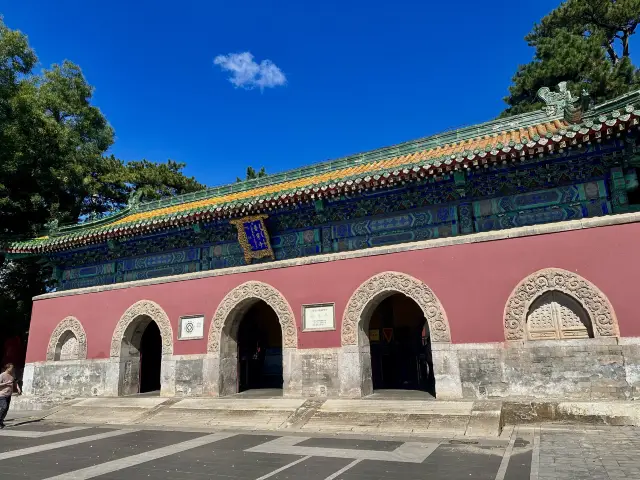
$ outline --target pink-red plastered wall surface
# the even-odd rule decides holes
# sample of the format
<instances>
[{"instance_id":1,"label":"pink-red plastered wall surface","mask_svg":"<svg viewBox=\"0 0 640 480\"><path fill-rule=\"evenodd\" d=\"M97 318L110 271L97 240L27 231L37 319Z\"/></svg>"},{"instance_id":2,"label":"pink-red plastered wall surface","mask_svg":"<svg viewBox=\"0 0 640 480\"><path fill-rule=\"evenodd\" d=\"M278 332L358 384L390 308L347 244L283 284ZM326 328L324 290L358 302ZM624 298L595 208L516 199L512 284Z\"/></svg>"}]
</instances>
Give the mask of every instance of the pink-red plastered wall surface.
<instances>
[{"instance_id":1,"label":"pink-red plastered wall surface","mask_svg":"<svg viewBox=\"0 0 640 480\"><path fill-rule=\"evenodd\" d=\"M131 305L140 300L151 300L160 305L171 320L174 338L174 354L180 355L205 353L210 322L220 302L227 293L242 283L252 280L264 282L279 290L289 303L295 315L298 331L298 349L340 347L340 331L344 309L353 292L371 276L386 271L395 271L408 274L426 283L440 300L448 317L453 343L504 342L503 318L505 305L512 291L521 280L538 270L551 267L561 268L578 274L598 287L610 300L619 322L621 336L640 336L640 321L636 318L640 293L637 280L640 272L640 250L636 242L640 235L640 223L627 224L518 238L465 244L307 265L126 288L101 292L45 299L34 302L26 362L44 361L51 334L59 322L67 316L75 316L82 324L87 334L88 359L108 358L113 333L118 320ZM301 332L301 305L335 302L336 331ZM178 317L198 314L205 315L205 336L199 340L177 341Z\"/></svg>"}]
</instances>

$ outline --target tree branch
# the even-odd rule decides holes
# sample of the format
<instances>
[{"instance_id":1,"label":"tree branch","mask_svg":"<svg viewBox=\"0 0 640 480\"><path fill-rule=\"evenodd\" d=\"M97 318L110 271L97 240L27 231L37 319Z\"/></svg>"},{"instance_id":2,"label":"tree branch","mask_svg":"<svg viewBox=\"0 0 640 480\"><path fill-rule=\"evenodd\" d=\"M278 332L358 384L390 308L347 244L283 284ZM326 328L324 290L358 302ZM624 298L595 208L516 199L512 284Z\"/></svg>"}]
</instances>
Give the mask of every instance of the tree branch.
<instances>
[{"instance_id":1,"label":"tree branch","mask_svg":"<svg viewBox=\"0 0 640 480\"><path fill-rule=\"evenodd\" d=\"M622 56L626 58L630 57L629 56L629 33L625 32L621 38L622 42L623 50Z\"/></svg>"},{"instance_id":2,"label":"tree branch","mask_svg":"<svg viewBox=\"0 0 640 480\"><path fill-rule=\"evenodd\" d=\"M614 65L615 65L619 62L619 58L613 46L613 40L609 40L611 41L605 42L604 46L606 49L608 55L613 64Z\"/></svg>"},{"instance_id":3,"label":"tree branch","mask_svg":"<svg viewBox=\"0 0 640 480\"><path fill-rule=\"evenodd\" d=\"M590 21L595 25L603 29L612 31L616 31L620 30L619 25L608 23L603 21L605 15L601 12L597 12L594 5L590 2L587 2L586 7L587 16ZM598 1L593 3L599 3Z\"/></svg>"}]
</instances>

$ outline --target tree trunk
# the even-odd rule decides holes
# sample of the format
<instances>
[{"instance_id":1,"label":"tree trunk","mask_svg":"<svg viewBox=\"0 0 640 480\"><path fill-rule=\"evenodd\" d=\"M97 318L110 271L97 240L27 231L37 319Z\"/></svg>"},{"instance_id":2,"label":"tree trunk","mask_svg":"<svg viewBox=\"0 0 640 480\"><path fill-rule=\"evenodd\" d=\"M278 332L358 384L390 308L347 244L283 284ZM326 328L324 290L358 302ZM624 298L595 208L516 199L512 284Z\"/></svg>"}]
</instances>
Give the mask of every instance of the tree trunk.
<instances>
[{"instance_id":1,"label":"tree trunk","mask_svg":"<svg viewBox=\"0 0 640 480\"><path fill-rule=\"evenodd\" d=\"M614 66L618 63L619 59L612 44L613 43L607 43L605 46L609 57Z\"/></svg>"},{"instance_id":2,"label":"tree trunk","mask_svg":"<svg viewBox=\"0 0 640 480\"><path fill-rule=\"evenodd\" d=\"M629 56L629 34L628 32L624 32L624 33L621 40L622 40L623 51L622 56L628 58Z\"/></svg>"}]
</instances>

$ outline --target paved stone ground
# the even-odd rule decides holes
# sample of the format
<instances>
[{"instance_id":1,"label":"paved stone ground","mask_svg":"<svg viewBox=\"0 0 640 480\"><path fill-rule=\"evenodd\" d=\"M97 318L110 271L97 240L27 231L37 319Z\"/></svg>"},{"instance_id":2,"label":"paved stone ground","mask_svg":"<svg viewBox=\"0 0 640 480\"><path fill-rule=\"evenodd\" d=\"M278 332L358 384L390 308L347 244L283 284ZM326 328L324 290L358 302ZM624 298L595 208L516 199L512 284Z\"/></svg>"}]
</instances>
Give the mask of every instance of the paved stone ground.
<instances>
[{"instance_id":1,"label":"paved stone ground","mask_svg":"<svg viewBox=\"0 0 640 480\"><path fill-rule=\"evenodd\" d=\"M223 478L233 480L283 480L287 479L328 480L428 479L432 480L479 479L496 480L553 479L640 479L640 428L624 427L578 427L545 425L538 427L507 427L500 438L368 437L302 434L281 435L273 433L175 429L149 429L138 426L98 427L71 425L42 421L28 422L16 418L5 430L0 431L0 476L1 480L32 479L75 479L132 480L146 478L174 480L187 479Z\"/></svg>"},{"instance_id":2,"label":"paved stone ground","mask_svg":"<svg viewBox=\"0 0 640 480\"><path fill-rule=\"evenodd\" d=\"M640 427L597 427L566 430L550 426L536 428L534 443L539 443L539 448L534 447L534 469L538 467L538 476L539 480L564 479L640 479Z\"/></svg>"}]
</instances>

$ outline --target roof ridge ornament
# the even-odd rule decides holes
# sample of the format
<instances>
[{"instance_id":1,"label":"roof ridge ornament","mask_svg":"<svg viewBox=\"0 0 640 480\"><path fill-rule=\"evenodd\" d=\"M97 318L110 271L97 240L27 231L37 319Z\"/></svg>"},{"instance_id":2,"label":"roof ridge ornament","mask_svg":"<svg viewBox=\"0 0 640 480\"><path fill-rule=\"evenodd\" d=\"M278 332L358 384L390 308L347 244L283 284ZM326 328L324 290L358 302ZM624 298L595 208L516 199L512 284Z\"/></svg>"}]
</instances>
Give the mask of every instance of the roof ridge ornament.
<instances>
[{"instance_id":1,"label":"roof ridge ornament","mask_svg":"<svg viewBox=\"0 0 640 480\"><path fill-rule=\"evenodd\" d=\"M47 231L49 236L52 236L59 232L60 228L59 227L59 220L55 218L44 224L44 226Z\"/></svg>"},{"instance_id":2,"label":"roof ridge ornament","mask_svg":"<svg viewBox=\"0 0 640 480\"><path fill-rule=\"evenodd\" d=\"M136 211L141 202L142 192L142 191L133 190L130 194L128 199L128 203L127 205L128 209Z\"/></svg>"},{"instance_id":3,"label":"roof ridge ornament","mask_svg":"<svg viewBox=\"0 0 640 480\"><path fill-rule=\"evenodd\" d=\"M553 117L558 115L562 112L566 121L570 123L578 123L582 120L584 112L588 111L591 105L591 100L587 91L583 89L580 97L573 97L567 86L567 82L563 81L558 84L558 92L553 92L547 87L542 87L538 90L537 96L546 103L544 110L548 117Z\"/></svg>"}]
</instances>

